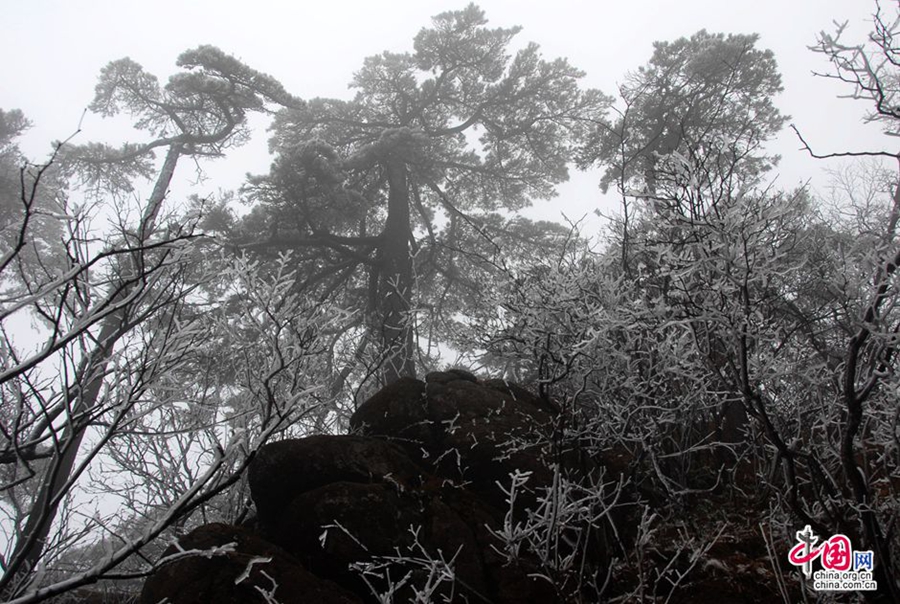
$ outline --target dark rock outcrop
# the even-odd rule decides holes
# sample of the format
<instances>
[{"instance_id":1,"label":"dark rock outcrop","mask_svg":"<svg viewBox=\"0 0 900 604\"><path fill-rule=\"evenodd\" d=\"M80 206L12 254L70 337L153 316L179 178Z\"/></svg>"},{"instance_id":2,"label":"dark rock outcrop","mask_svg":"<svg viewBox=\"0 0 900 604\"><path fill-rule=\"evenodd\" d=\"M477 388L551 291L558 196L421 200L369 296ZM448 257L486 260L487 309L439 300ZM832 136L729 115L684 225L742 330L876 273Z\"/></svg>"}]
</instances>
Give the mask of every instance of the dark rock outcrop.
<instances>
[{"instance_id":1,"label":"dark rock outcrop","mask_svg":"<svg viewBox=\"0 0 900 604\"><path fill-rule=\"evenodd\" d=\"M479 550L474 536L468 526L453 509L444 504L433 493L400 491L390 485L336 482L298 496L285 511L277 530L277 541L295 554L314 572L365 594L366 586L358 574L349 569L352 563L398 556L422 557L422 551L431 553L446 552L448 561L455 553L454 568L457 592L484 592L485 584ZM388 589L376 579L375 585L381 589Z\"/></svg>"},{"instance_id":2,"label":"dark rock outcrop","mask_svg":"<svg viewBox=\"0 0 900 604\"><path fill-rule=\"evenodd\" d=\"M526 559L511 565L495 532L503 526L509 506L499 485L508 485L512 471L528 471L532 495L553 482L546 444L557 410L528 391L502 381L481 382L464 370L428 374L425 382L402 378L363 403L351 420L354 436L317 436L271 443L262 448L248 470L251 491L257 509L256 530L220 525L201 526L178 543L183 550L206 550L234 542L233 549L216 556L193 555L166 563L146 582L141 602L156 602L167 596L171 602L264 602L259 592L277 583L281 602L374 602L373 590L382 593L395 586L394 602L413 601L412 586L432 583L434 602L451 596L454 602L493 602L497 604L530 604L562 602L547 581L534 577L539 568ZM518 500L524 508L533 500L524 493ZM360 571L367 563L369 572L363 577ZM451 575L439 574L452 567Z\"/></svg>"},{"instance_id":3,"label":"dark rock outcrop","mask_svg":"<svg viewBox=\"0 0 900 604\"><path fill-rule=\"evenodd\" d=\"M497 506L504 506L505 496L496 484L508 482L512 471L531 472L529 487L547 487L553 478L547 460L549 453L535 444L548 442L541 435L549 431L555 410L527 390L500 380L479 383L467 372L456 371L428 374L425 382L404 378L386 387L364 403L351 418L351 428L362 434L388 439L403 447L411 457L435 475L467 486Z\"/></svg>"},{"instance_id":4,"label":"dark rock outcrop","mask_svg":"<svg viewBox=\"0 0 900 604\"><path fill-rule=\"evenodd\" d=\"M172 545L163 553L163 559L170 558L170 562L165 563L146 581L140 600L142 604L157 604L162 601L171 604L237 604L266 601L262 594L270 594L275 601L298 603L347 604L361 604L362 600L338 585L310 573L289 553L242 528L223 524L209 524L198 528L179 540L178 546Z\"/></svg>"},{"instance_id":5,"label":"dark rock outcrop","mask_svg":"<svg viewBox=\"0 0 900 604\"><path fill-rule=\"evenodd\" d=\"M280 520L283 510L299 495L335 482L370 483L391 483L402 489L414 487L422 482L422 470L414 464L400 447L384 440L352 436L317 435L304 438L273 442L261 449L249 469L249 482L260 521L266 526L274 528Z\"/></svg>"}]
</instances>

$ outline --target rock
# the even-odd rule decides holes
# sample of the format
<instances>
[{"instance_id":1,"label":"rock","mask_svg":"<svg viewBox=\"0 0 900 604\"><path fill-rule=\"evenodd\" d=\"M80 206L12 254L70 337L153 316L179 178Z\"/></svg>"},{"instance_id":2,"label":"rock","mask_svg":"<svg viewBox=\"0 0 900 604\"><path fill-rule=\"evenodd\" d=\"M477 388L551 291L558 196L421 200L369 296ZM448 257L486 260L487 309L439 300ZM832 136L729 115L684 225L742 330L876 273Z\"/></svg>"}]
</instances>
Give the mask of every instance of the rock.
<instances>
[{"instance_id":1,"label":"rock","mask_svg":"<svg viewBox=\"0 0 900 604\"><path fill-rule=\"evenodd\" d=\"M294 554L317 573L343 582L353 578L347 568L350 563L361 561L369 556L389 556L396 546L404 547L411 542L408 526L423 524L423 516L420 503L411 497L405 497L395 489L383 484L366 484L347 482L335 482L298 495L280 515L275 540Z\"/></svg>"},{"instance_id":2,"label":"rock","mask_svg":"<svg viewBox=\"0 0 900 604\"><path fill-rule=\"evenodd\" d=\"M481 381L462 369L427 374L425 381L403 378L381 390L360 406L351 419L354 436L314 436L271 443L261 449L249 467L249 484L257 515L242 528L208 524L180 540L182 548L206 550L234 542L234 550L212 557L192 556L164 564L145 584L141 602L221 602L228 603L261 601L261 590L276 588L281 602L379 602L379 595L394 587L393 602L417 602L414 590L432 586L431 601L507 604L561 604L567 596L557 594L549 582L538 577L544 570L524 549L514 563L504 553L504 544L495 534L507 522L521 523L535 509L540 491L553 483L552 461L571 469L582 462L577 456L550 457L554 420L560 415L557 408L519 386L499 380ZM603 527L595 525L588 531L590 543L578 541L589 554L583 567L587 573L605 569L607 545L601 541ZM531 473L525 491L518 493L512 516L500 485L508 485L512 471ZM579 468L580 476L589 476L596 468ZM270 560L250 565L254 559Z\"/></svg>"},{"instance_id":3,"label":"rock","mask_svg":"<svg viewBox=\"0 0 900 604\"><path fill-rule=\"evenodd\" d=\"M319 435L270 443L261 449L249 467L249 483L259 519L263 526L272 527L277 524L283 511L299 494L336 482L374 483L383 482L397 485L402 489L421 483L422 470L414 464L400 447L381 439L353 436Z\"/></svg>"},{"instance_id":4,"label":"rock","mask_svg":"<svg viewBox=\"0 0 900 604\"><path fill-rule=\"evenodd\" d=\"M434 372L428 373L425 377L425 383L445 383L461 379L467 381L478 383L477 377L473 374L467 371L460 369L451 369L441 372Z\"/></svg>"},{"instance_id":5,"label":"rock","mask_svg":"<svg viewBox=\"0 0 900 604\"><path fill-rule=\"evenodd\" d=\"M179 540L178 547L172 545L163 553L163 559L185 551L197 550L197 554L178 558L162 565L146 580L140 599L141 604L157 604L162 601L171 604L247 604L268 602L262 592L268 593L278 602L337 604L361 604L362 600L334 583L318 577L306 570L298 560L281 548L264 540L245 529L223 524L210 524L199 527ZM221 552L215 556L210 553L217 549Z\"/></svg>"},{"instance_id":6,"label":"rock","mask_svg":"<svg viewBox=\"0 0 900 604\"><path fill-rule=\"evenodd\" d=\"M536 566L523 564L509 564L507 559L502 553L504 544L492 533L502 526L504 515L501 511L487 503L467 489L443 484L440 488L439 500L445 505L456 512L472 533L481 556L481 561L487 587L487 600L496 604L552 604L560 601L551 587L546 581L530 576L539 570Z\"/></svg>"},{"instance_id":7,"label":"rock","mask_svg":"<svg viewBox=\"0 0 900 604\"><path fill-rule=\"evenodd\" d=\"M417 448L420 443L427 442L432 436L432 426L428 414L425 384L419 380L404 377L384 387L362 404L352 416L350 422L350 429L356 433L386 438L400 444L408 452L413 451L413 460L420 457Z\"/></svg>"},{"instance_id":8,"label":"rock","mask_svg":"<svg viewBox=\"0 0 900 604\"><path fill-rule=\"evenodd\" d=\"M471 374L444 372L427 376L426 382L404 378L386 387L361 405L351 419L351 427L362 434L390 439L404 448L411 458L439 476L467 484L495 505L504 506L506 497L496 484L508 484L514 470L530 472L529 488L547 487L553 482L547 458L545 433L550 430L554 410L538 397L518 387L499 380L478 383Z\"/></svg>"},{"instance_id":9,"label":"rock","mask_svg":"<svg viewBox=\"0 0 900 604\"><path fill-rule=\"evenodd\" d=\"M440 497L434 494L428 500L426 512L427 521L424 540L433 548L432 552L441 552L447 561L452 561L457 583L455 591L463 596L468 596L470 601L484 600L483 596L489 595L482 558L482 550L471 528L460 513L443 502ZM483 598L475 597L479 595Z\"/></svg>"},{"instance_id":10,"label":"rock","mask_svg":"<svg viewBox=\"0 0 900 604\"><path fill-rule=\"evenodd\" d=\"M356 572L349 570L352 563L385 562L387 557L403 556L417 558L424 563L426 559L452 561L456 578L455 593L486 590L478 546L469 528L452 509L425 493L401 492L389 485L336 482L299 495L284 511L276 531L277 541L317 574L335 581L362 595L371 595L371 590ZM406 564L396 564L390 574L396 578L417 567ZM382 592L389 586L374 575L368 578L372 586Z\"/></svg>"}]
</instances>

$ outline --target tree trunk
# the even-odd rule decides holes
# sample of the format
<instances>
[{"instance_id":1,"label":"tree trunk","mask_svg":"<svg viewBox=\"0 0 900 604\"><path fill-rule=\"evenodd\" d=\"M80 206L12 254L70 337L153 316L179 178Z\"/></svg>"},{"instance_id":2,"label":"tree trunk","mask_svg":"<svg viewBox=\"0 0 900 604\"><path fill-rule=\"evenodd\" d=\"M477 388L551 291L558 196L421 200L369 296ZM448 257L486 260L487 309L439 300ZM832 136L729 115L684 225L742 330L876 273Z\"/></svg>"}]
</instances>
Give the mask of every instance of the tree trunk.
<instances>
[{"instance_id":1,"label":"tree trunk","mask_svg":"<svg viewBox=\"0 0 900 604\"><path fill-rule=\"evenodd\" d=\"M385 161L389 186L388 214L382 237L382 269L379 300L382 318L382 338L385 361L382 367L382 375L385 385L403 377L416 377L412 318L410 313L413 290L412 263L409 244L411 236L409 191L406 164L402 158L392 152Z\"/></svg>"},{"instance_id":2,"label":"tree trunk","mask_svg":"<svg viewBox=\"0 0 900 604\"><path fill-rule=\"evenodd\" d=\"M27 586L29 575L41 558L60 503L70 489L78 454L89 422L75 420L66 424L61 438L59 451L42 477L40 486L22 532L18 537L5 574L0 581L0 595L11 596L10 591L18 591L20 581ZM84 360L82 374L83 386L70 389L67 395L70 399L71 417L76 418L83 413L85 418L98 402L106 374L106 369L115 344L132 327L128 324L127 305L103 319L95 350ZM136 275L144 271L140 249L154 229L155 222L172 178L181 150L181 145L172 145L169 150L141 220L138 247L130 266ZM124 302L135 289L124 285L112 301L113 305ZM135 279L133 283L140 285L141 279Z\"/></svg>"}]
</instances>

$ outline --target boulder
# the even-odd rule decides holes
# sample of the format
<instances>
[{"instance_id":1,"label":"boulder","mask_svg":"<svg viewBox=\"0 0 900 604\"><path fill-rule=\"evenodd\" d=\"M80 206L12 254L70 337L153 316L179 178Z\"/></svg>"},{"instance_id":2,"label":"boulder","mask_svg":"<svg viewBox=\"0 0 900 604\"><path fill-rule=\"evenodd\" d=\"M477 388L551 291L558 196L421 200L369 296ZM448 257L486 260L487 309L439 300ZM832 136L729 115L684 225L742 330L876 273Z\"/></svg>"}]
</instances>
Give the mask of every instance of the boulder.
<instances>
[{"instance_id":1,"label":"boulder","mask_svg":"<svg viewBox=\"0 0 900 604\"><path fill-rule=\"evenodd\" d=\"M368 577L368 584L350 566L355 563L385 563L390 558L404 557L419 560L419 565L397 561L391 564L391 575L396 578L411 570L422 571L429 561L452 563L454 581L446 583L445 588L460 593L475 592L484 593L486 589L478 544L468 526L456 512L429 493L401 491L389 484L367 484L348 482L336 482L298 495L283 512L276 530L277 541L317 574L335 581L360 594L371 596L373 588L383 594L389 587L385 580L375 574Z\"/></svg>"},{"instance_id":2,"label":"boulder","mask_svg":"<svg viewBox=\"0 0 900 604\"><path fill-rule=\"evenodd\" d=\"M404 378L386 387L362 404L350 420L351 428L360 434L388 439L404 448L411 458L438 476L465 484L497 506L505 506L505 496L498 486L508 484L510 474L516 470L531 473L529 488L548 487L552 482L547 445L555 410L550 404L521 388L501 380L479 382L469 373L458 371L428 374L425 382Z\"/></svg>"},{"instance_id":3,"label":"boulder","mask_svg":"<svg viewBox=\"0 0 900 604\"><path fill-rule=\"evenodd\" d=\"M300 562L283 549L242 528L223 524L208 524L200 527L180 539L165 551L160 565L146 581L140 599L141 604L156 604L163 602L170 604L247 604L273 601L298 603L347 604L361 604L362 600L333 582L320 578L306 570ZM265 594L271 596L272 600L267 600Z\"/></svg>"},{"instance_id":4,"label":"boulder","mask_svg":"<svg viewBox=\"0 0 900 604\"><path fill-rule=\"evenodd\" d=\"M498 604L551 604L561 601L550 584L536 576L540 569L536 565L521 561L517 564L511 564L503 553L503 542L493 533L501 527L504 521L504 513L467 489L445 483L438 487L439 492L436 496L442 503L457 513L469 529L474 537L477 549L480 553L483 571L487 585L486 592L488 601ZM485 601L473 598L473 602Z\"/></svg>"},{"instance_id":5,"label":"boulder","mask_svg":"<svg viewBox=\"0 0 900 604\"><path fill-rule=\"evenodd\" d=\"M473 374L465 370L459 369L449 369L445 371L430 372L425 377L426 383L445 383L458 380L463 380L478 384L478 378Z\"/></svg>"},{"instance_id":6,"label":"boulder","mask_svg":"<svg viewBox=\"0 0 900 604\"><path fill-rule=\"evenodd\" d=\"M316 435L300 439L292 439L270 443L261 448L248 470L248 478L259 521L269 529L278 523L284 510L298 495L335 482L372 483L389 483L402 490L419 484L422 479L422 470L410 460L401 447L381 439L353 436Z\"/></svg>"},{"instance_id":7,"label":"boulder","mask_svg":"<svg viewBox=\"0 0 900 604\"><path fill-rule=\"evenodd\" d=\"M175 559L176 547L165 553L173 559L162 565L145 584L141 602L260 602L264 590L276 589L281 602L378 602L391 589L393 602L419 601L413 590L432 588L431 601L507 604L554 604L565 600L539 575L543 570L524 553L513 564L503 552L504 545L495 533L507 522L521 523L534 509L539 491L553 484L553 463L571 464L569 459L551 458L552 431L560 411L546 401L513 384L498 380L481 381L462 369L427 374L425 381L402 379L381 390L360 406L351 419L354 436L314 436L271 443L263 447L249 466L249 485L258 516L244 528L215 524L199 528L179 542L182 549L197 550L197 555ZM519 492L512 516L503 490L514 471L531 473L525 492ZM591 554L584 569L597 569L604 557ZM217 548L218 555L201 555Z\"/></svg>"}]
</instances>

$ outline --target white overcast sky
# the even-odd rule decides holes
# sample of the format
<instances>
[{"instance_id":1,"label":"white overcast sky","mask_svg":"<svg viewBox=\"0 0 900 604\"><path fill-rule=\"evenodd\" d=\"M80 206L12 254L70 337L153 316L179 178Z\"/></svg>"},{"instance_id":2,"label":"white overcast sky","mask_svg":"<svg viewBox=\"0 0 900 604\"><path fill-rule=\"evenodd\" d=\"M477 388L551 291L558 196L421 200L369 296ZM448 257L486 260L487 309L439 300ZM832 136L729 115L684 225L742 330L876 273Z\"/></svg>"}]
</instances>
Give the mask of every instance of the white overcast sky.
<instances>
[{"instance_id":1,"label":"white overcast sky","mask_svg":"<svg viewBox=\"0 0 900 604\"><path fill-rule=\"evenodd\" d=\"M383 51L410 50L412 38L436 13L463 7L467 2L450 0L386 1L327 0L319 2L200 0L156 0L148 3L124 0L24 0L5 3L0 41L0 109L21 108L34 123L22 148L37 160L49 150L50 141L65 138L77 128L84 107L90 102L97 73L109 61L128 55L163 80L175 70L174 60L181 51L202 44L214 44L252 67L278 78L291 93L301 97L350 97L347 84L364 57ZM583 83L612 95L625 73L645 63L651 55L653 41L689 36L702 28L712 32L761 34L760 47L774 50L786 87L777 104L821 152L891 146L875 126L861 124L865 103L835 97L849 91L834 82L811 76L813 70L828 70L826 59L807 50L820 30L833 31L833 21L850 21L850 32L859 40L868 32L874 2L867 0L658 0L525 2L510 0L483 0L479 3L493 26L522 25L518 40L538 42L547 58L562 56L587 73ZM790 132L786 130L773 147L783 158L778 185L787 188L808 180L821 191L828 185L823 169L832 164L807 158ZM234 188L246 171L257 173L267 170L266 132L261 131L251 146L224 164L211 167L205 189ZM557 217L562 210L574 218L603 205L594 174L577 176L553 202L539 202L538 216ZM79 143L110 136L97 117L86 119Z\"/></svg>"}]
</instances>

